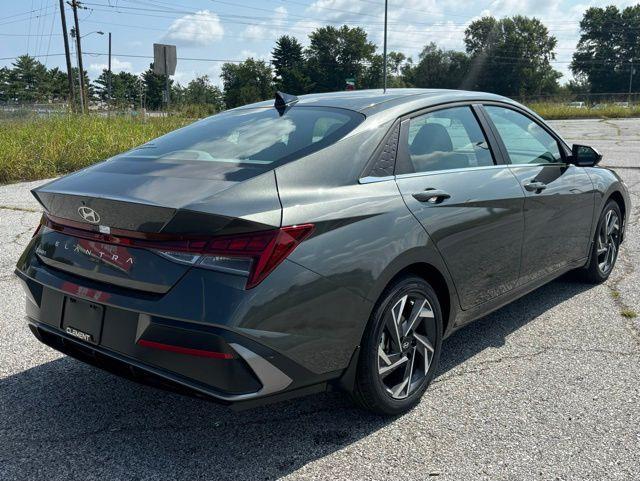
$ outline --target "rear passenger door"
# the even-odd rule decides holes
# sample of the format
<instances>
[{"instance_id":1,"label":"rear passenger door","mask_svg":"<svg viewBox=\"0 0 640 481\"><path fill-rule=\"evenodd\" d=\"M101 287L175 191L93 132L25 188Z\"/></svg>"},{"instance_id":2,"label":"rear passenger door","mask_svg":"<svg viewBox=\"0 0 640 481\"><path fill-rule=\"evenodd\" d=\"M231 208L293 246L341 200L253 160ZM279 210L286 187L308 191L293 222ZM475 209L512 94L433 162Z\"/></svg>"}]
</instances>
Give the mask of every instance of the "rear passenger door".
<instances>
[{"instance_id":1,"label":"rear passenger door","mask_svg":"<svg viewBox=\"0 0 640 481\"><path fill-rule=\"evenodd\" d=\"M590 243L592 218L594 206L594 194L593 185L585 169L566 163L566 153L559 140L540 123L524 113L502 105L485 105L484 109L497 133L500 147L511 164L510 168L521 184L525 197L525 234L523 244L521 280L522 284L558 270L572 261L586 257Z\"/></svg>"},{"instance_id":2,"label":"rear passenger door","mask_svg":"<svg viewBox=\"0 0 640 481\"><path fill-rule=\"evenodd\" d=\"M491 137L482 126L474 106L461 105L430 111L415 116L402 122L396 167L396 181L406 204L427 231L439 250L455 283L463 309L467 309L491 299L512 289L518 281L523 230L523 212L524 196L519 184L507 166L498 162L490 143Z\"/></svg>"}]
</instances>

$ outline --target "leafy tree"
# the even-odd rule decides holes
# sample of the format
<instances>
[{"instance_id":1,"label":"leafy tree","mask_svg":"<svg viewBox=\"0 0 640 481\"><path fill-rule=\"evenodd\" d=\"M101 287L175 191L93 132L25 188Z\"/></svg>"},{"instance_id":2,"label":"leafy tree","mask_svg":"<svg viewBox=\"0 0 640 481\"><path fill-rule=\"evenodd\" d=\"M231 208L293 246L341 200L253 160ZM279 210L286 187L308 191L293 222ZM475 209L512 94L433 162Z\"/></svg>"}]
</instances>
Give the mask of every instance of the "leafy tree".
<instances>
[{"instance_id":1,"label":"leafy tree","mask_svg":"<svg viewBox=\"0 0 640 481\"><path fill-rule=\"evenodd\" d=\"M303 54L303 48L301 44L295 37L284 35L276 40L275 46L272 52L272 62L274 69L274 81L275 85L278 90L293 94L301 94L306 93L310 90L311 82L305 71L305 60Z\"/></svg>"},{"instance_id":2,"label":"leafy tree","mask_svg":"<svg viewBox=\"0 0 640 481\"><path fill-rule=\"evenodd\" d=\"M435 43L430 43L425 46L419 56L419 60L416 65L408 64L403 70L403 76L407 83L415 87L426 88L451 88L458 89L466 86L465 84L469 69L470 61L469 56L464 53L451 50L446 51L437 47Z\"/></svg>"},{"instance_id":3,"label":"leafy tree","mask_svg":"<svg viewBox=\"0 0 640 481\"><path fill-rule=\"evenodd\" d=\"M94 84L96 97L104 102L109 101L113 106L120 107L132 107L139 103L140 99L140 93L141 79L135 75L124 71L118 72L117 74L112 72L111 79L111 98L109 98L109 91L108 87L109 73L105 68Z\"/></svg>"},{"instance_id":4,"label":"leafy tree","mask_svg":"<svg viewBox=\"0 0 640 481\"><path fill-rule=\"evenodd\" d=\"M45 66L34 58L27 55L22 55L15 60L9 73L8 78L9 85L8 92L10 99L21 102L39 102L47 99L47 70Z\"/></svg>"},{"instance_id":5,"label":"leafy tree","mask_svg":"<svg viewBox=\"0 0 640 481\"><path fill-rule=\"evenodd\" d=\"M614 5L602 8L594 7L587 9L580 23L581 36L572 60L571 69L574 75L584 75L591 87L591 92L599 93L627 91L633 61L640 62L640 4L621 10Z\"/></svg>"},{"instance_id":6,"label":"leafy tree","mask_svg":"<svg viewBox=\"0 0 640 481\"><path fill-rule=\"evenodd\" d=\"M66 101L69 96L69 85L66 71L62 71L57 66L48 71L47 75L48 77L47 81L46 94L52 101L57 102Z\"/></svg>"},{"instance_id":7,"label":"leafy tree","mask_svg":"<svg viewBox=\"0 0 640 481\"><path fill-rule=\"evenodd\" d=\"M164 104L163 99L163 93L165 90L166 80L166 76L157 74L153 72L153 63L151 63L149 69L142 73L142 78L144 89L144 99L146 108L153 110L161 109ZM171 92L173 80L169 79L169 88Z\"/></svg>"},{"instance_id":8,"label":"leafy tree","mask_svg":"<svg viewBox=\"0 0 640 481\"><path fill-rule=\"evenodd\" d=\"M216 86L212 85L208 76L206 75L191 80L183 92L183 102L187 104L200 104L213 106L214 111L220 111L224 109L224 101L222 91Z\"/></svg>"},{"instance_id":9,"label":"leafy tree","mask_svg":"<svg viewBox=\"0 0 640 481\"><path fill-rule=\"evenodd\" d=\"M270 98L274 92L272 81L272 72L270 67L265 61L249 58L242 62L237 64L231 63L223 63L221 76L224 87L224 100L227 108L233 108L242 105Z\"/></svg>"},{"instance_id":10,"label":"leafy tree","mask_svg":"<svg viewBox=\"0 0 640 481\"><path fill-rule=\"evenodd\" d=\"M0 70L0 102L6 102L9 98L9 94L8 90L10 85L9 80L10 69L3 67Z\"/></svg>"},{"instance_id":11,"label":"leafy tree","mask_svg":"<svg viewBox=\"0 0 640 481\"><path fill-rule=\"evenodd\" d=\"M394 75L400 75L402 68L406 63L409 59L401 52L390 51L387 56L387 61L389 72Z\"/></svg>"},{"instance_id":12,"label":"leafy tree","mask_svg":"<svg viewBox=\"0 0 640 481\"><path fill-rule=\"evenodd\" d=\"M371 57L369 68L367 67L362 77L359 87L364 88L378 89L383 87L383 67L384 57L380 54L376 54ZM398 74L400 70L397 57L391 57L391 54L398 54L397 52L390 52L387 57L387 88L400 88L408 86L403 77ZM405 58L403 54L399 55Z\"/></svg>"},{"instance_id":13,"label":"leafy tree","mask_svg":"<svg viewBox=\"0 0 640 481\"><path fill-rule=\"evenodd\" d=\"M555 57L556 38L550 35L547 28L537 19L520 16L498 20L492 17L484 17L471 23L465 31L466 52L471 56L470 76L467 82L467 86L511 96L539 94L543 92L551 92L557 89L561 74L553 69L550 63Z\"/></svg>"},{"instance_id":14,"label":"leafy tree","mask_svg":"<svg viewBox=\"0 0 640 481\"><path fill-rule=\"evenodd\" d=\"M351 78L355 79L357 89L361 86L367 71L367 65L373 58L376 48L372 42L368 41L366 32L360 27L351 28L345 25L339 28L328 26L319 28L309 35L310 44L305 53L307 60L307 72L313 83L313 91L320 92L345 90L346 79Z\"/></svg>"}]
</instances>

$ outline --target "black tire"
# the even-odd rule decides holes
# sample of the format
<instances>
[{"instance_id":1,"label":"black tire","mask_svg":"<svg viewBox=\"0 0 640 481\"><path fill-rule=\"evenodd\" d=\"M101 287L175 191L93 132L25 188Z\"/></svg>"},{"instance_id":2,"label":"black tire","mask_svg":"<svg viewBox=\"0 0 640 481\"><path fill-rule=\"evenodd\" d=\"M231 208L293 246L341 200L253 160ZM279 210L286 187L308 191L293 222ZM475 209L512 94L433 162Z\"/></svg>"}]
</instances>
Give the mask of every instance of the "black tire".
<instances>
[{"instance_id":1,"label":"black tire","mask_svg":"<svg viewBox=\"0 0 640 481\"><path fill-rule=\"evenodd\" d=\"M598 284L607 280L615 266L619 250L621 229L623 220L619 205L613 200L609 200L605 206L599 219L592 245L589 262L585 267L578 270L579 275L582 280L589 283ZM604 255L602 251L603 246L602 241L603 228L606 229L605 225L610 212L618 218L618 228L609 236L607 236L607 241L613 243L615 247L611 261L603 266ZM609 255L609 249L605 253Z\"/></svg>"},{"instance_id":2,"label":"black tire","mask_svg":"<svg viewBox=\"0 0 640 481\"><path fill-rule=\"evenodd\" d=\"M397 415L408 411L418 403L437 371L442 342L442 314L436 293L424 279L410 275L399 278L385 289L375 306L363 337L362 345L352 397L360 407L378 414L389 415ZM393 327L398 324L401 331L407 329L406 336L400 334L392 335L389 320L395 320L394 313L400 312L399 319L406 318L404 322L393 323ZM394 395L393 391L409 378L407 386ZM395 377L399 379L398 384L392 388L386 384ZM388 369L401 362L404 357L411 358L392 371ZM383 348L384 358L379 355L379 348ZM413 316L414 312L420 312L419 316ZM401 340L398 346L394 339ZM385 349L392 353L386 356ZM427 304L422 304L422 298L426 300ZM407 347L406 343L411 343L413 347ZM389 370L383 374L378 371Z\"/></svg>"}]
</instances>

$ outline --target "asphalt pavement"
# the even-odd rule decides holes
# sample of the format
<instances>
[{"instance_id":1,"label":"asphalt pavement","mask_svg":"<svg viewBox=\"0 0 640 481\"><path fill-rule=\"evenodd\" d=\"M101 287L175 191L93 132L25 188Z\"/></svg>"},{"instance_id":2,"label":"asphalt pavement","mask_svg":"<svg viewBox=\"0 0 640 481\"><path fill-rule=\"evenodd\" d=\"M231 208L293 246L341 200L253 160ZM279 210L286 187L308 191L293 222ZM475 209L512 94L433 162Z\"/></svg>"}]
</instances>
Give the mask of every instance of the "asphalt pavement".
<instances>
[{"instance_id":1,"label":"asphalt pavement","mask_svg":"<svg viewBox=\"0 0 640 481\"><path fill-rule=\"evenodd\" d=\"M553 122L568 141L592 144L605 154L603 165L614 166L630 187L634 206L616 269L607 284L592 287L565 276L461 330L445 341L439 374L421 402L410 414L389 420L357 410L341 393L328 393L238 413L206 401L184 397L126 381L59 354L35 340L24 323L24 294L12 273L16 260L31 236L41 214L29 191L38 182L0 186L0 461L0 480L184 479L239 480L295 479L362 480L636 480L640 478L640 322L621 313L640 312L640 227L640 119L603 121L591 120Z\"/></svg>"}]
</instances>

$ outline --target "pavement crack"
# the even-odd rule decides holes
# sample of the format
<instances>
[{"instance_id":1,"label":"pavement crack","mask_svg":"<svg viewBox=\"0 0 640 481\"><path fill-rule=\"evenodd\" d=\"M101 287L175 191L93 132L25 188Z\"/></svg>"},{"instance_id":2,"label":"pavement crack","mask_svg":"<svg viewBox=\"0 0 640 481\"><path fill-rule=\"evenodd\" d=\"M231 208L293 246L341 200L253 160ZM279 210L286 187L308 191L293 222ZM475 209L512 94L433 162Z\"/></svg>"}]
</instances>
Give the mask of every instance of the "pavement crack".
<instances>
[{"instance_id":1,"label":"pavement crack","mask_svg":"<svg viewBox=\"0 0 640 481\"><path fill-rule=\"evenodd\" d=\"M4 205L0 205L0 210L6 210L24 212L28 212L37 213L41 212L41 210L32 208L22 207Z\"/></svg>"},{"instance_id":2,"label":"pavement crack","mask_svg":"<svg viewBox=\"0 0 640 481\"><path fill-rule=\"evenodd\" d=\"M506 361L530 360L553 351L557 351L584 354L585 353L593 353L624 357L640 357L640 350L636 351L621 351L598 348L574 348L559 346L543 346L536 351L530 353L507 356L475 362L472 367L454 372L449 375L444 375L436 379L431 383L434 385L447 381L451 379L463 377L472 374L476 374L491 370L493 365L501 364ZM519 347L529 347L524 344Z\"/></svg>"}]
</instances>

